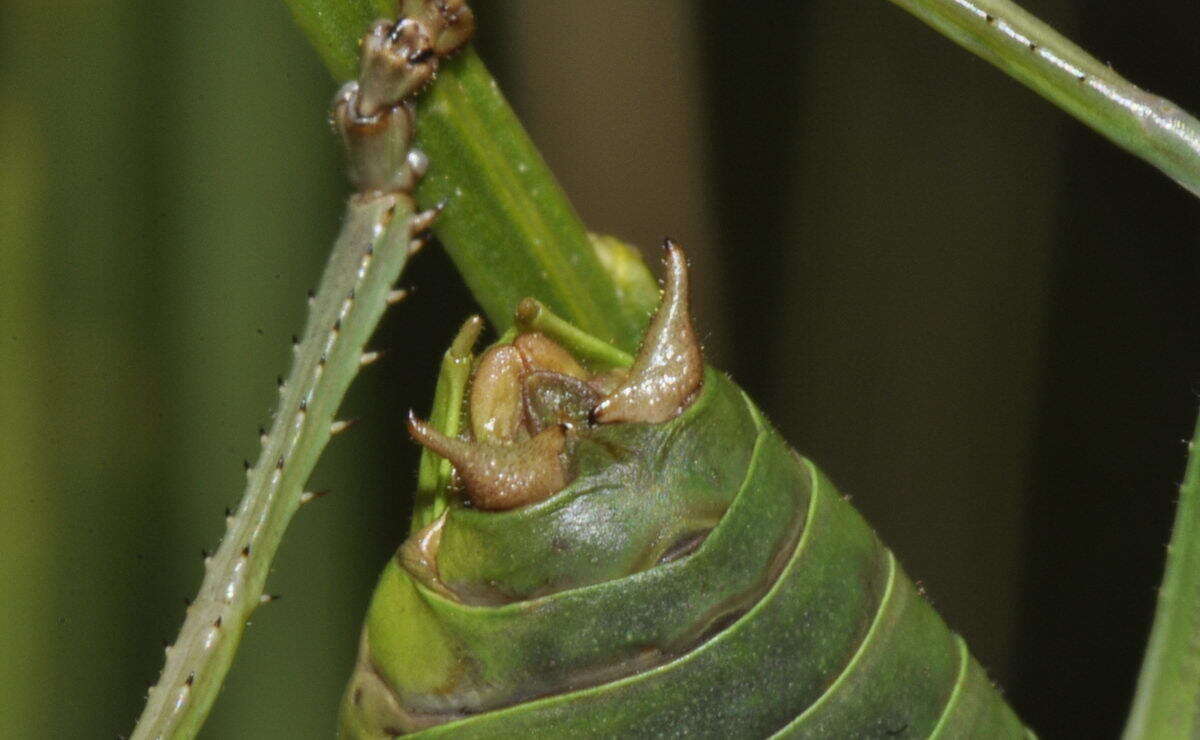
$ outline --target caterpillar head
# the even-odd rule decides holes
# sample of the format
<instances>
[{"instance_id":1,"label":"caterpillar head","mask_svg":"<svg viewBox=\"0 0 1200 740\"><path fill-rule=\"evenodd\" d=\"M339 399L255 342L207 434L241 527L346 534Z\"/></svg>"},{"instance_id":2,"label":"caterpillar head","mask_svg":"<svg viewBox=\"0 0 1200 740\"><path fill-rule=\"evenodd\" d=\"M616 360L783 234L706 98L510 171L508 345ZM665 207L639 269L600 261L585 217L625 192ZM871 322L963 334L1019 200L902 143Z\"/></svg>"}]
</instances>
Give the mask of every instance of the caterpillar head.
<instances>
[{"instance_id":1,"label":"caterpillar head","mask_svg":"<svg viewBox=\"0 0 1200 740\"><path fill-rule=\"evenodd\" d=\"M414 439L452 464L459 502L408 541L399 556L408 572L438 592L470 603L503 603L630 575L697 544L725 510L733 485L701 449L718 445L697 438L724 432L710 417L725 403L739 403L738 395L727 393L728 381L706 368L689 313L687 264L683 249L667 240L664 291L637 354L613 367L612 357L623 354L606 344L608 361L597 360L599 340L583 336L573 327L536 331L535 303L524 303L517 318L527 329L486 351L477 362L467 394L463 435L449 436L413 416L408 425ZM707 411L697 414L693 408L700 398L712 395L724 400L703 404ZM705 392L714 382L720 393Z\"/></svg>"},{"instance_id":2,"label":"caterpillar head","mask_svg":"<svg viewBox=\"0 0 1200 740\"><path fill-rule=\"evenodd\" d=\"M413 438L454 465L453 499L420 504L417 522L431 522L412 535L385 569L368 612L357 669L346 694L346 722L375 729L364 736L389 736L391 729L419 729L563 691L565 687L595 685L661 664L699 644L731 616L742 612L771 580L752 567L730 589L701 587L685 579L680 594L663 588L682 572L705 572L711 562L739 563L712 534L743 488L770 488L751 476L765 423L743 394L726 376L705 366L688 311L688 278L683 250L668 241L663 293L635 358L631 357L525 302L517 313L523 329L487 350L475 364L469 388L441 398L467 397L461 415L438 410L445 428L465 431L449 435L418 419L409 419ZM628 587L637 607L628 613L669 625L650 636L625 630L613 607ZM446 357L456 363L479 328L469 323ZM615 638L575 640L598 627ZM793 533L797 518L780 518L778 528ZM771 564L773 548L768 541L762 549Z\"/></svg>"},{"instance_id":3,"label":"caterpillar head","mask_svg":"<svg viewBox=\"0 0 1200 740\"><path fill-rule=\"evenodd\" d=\"M667 275L661 304L652 319L635 360L629 369L591 372L565 348L537 331L519 333L512 342L493 346L480 359L472 379L468 407L470 438L450 438L410 414L409 429L415 440L453 463L465 495L475 507L487 510L505 510L542 501L563 488L570 473L568 440L600 425L623 423L664 423L682 413L702 385L704 363L690 318L686 259L681 247L668 240L666 244Z\"/></svg>"}]
</instances>

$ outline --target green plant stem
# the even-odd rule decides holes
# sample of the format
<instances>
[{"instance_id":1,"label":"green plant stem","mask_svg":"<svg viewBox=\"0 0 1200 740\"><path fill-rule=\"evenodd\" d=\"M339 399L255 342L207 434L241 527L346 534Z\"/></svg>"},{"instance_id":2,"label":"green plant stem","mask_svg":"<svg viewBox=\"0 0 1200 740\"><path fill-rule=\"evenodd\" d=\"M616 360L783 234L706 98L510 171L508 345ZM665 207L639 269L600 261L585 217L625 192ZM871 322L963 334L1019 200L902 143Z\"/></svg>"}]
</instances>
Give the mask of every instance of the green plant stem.
<instances>
[{"instance_id":1,"label":"green plant stem","mask_svg":"<svg viewBox=\"0 0 1200 740\"><path fill-rule=\"evenodd\" d=\"M516 306L523 297L535 296L582 329L625 349L636 349L641 330L618 303L616 286L602 266L578 216L473 48L469 48L441 68L436 86L418 102L416 146L428 155L432 165L416 191L419 206L428 208L440 203L446 207L433 227L477 300L500 332L512 325Z\"/></svg>"},{"instance_id":2,"label":"green plant stem","mask_svg":"<svg viewBox=\"0 0 1200 740\"><path fill-rule=\"evenodd\" d=\"M1009 0L891 0L963 47L996 66L1126 150L1158 168L1188 190L1200 197L1200 121L1165 99L1142 90Z\"/></svg>"},{"instance_id":3,"label":"green plant stem","mask_svg":"<svg viewBox=\"0 0 1200 740\"><path fill-rule=\"evenodd\" d=\"M416 145L429 156L430 169L415 192L420 207L444 207L433 229L492 324L501 332L512 325L516 306L522 298L533 295L585 331L626 350L635 350L643 327L619 302L617 288L603 267L578 216L473 48L468 47L455 58L442 64L437 82L418 102ZM390 3L373 0L286 0L299 23L337 79L353 75L355 45L370 19L395 12Z\"/></svg>"},{"instance_id":4,"label":"green plant stem","mask_svg":"<svg viewBox=\"0 0 1200 740\"><path fill-rule=\"evenodd\" d=\"M1185 479L1181 485L1174 527L1168 550L1165 575L1159 593L1155 619L1143 664L1131 713L1124 735L1127 740L1140 738L1195 737L1200 733L1200 419L1198 423L1189 450Z\"/></svg>"},{"instance_id":5,"label":"green plant stem","mask_svg":"<svg viewBox=\"0 0 1200 740\"><path fill-rule=\"evenodd\" d=\"M309 38L313 46L338 82L353 78L356 74L358 65L358 45L361 37L371 22L377 18L395 16L397 2L393 0L286 0L296 22Z\"/></svg>"}]
</instances>

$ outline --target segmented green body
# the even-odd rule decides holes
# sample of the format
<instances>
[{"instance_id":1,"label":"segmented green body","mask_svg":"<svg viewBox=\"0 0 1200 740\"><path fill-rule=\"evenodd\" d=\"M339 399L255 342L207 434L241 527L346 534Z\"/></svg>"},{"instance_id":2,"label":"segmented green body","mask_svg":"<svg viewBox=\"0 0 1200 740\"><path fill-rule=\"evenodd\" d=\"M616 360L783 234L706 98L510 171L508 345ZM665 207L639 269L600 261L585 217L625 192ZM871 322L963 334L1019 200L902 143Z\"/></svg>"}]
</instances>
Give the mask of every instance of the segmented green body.
<instances>
[{"instance_id":1,"label":"segmented green body","mask_svg":"<svg viewBox=\"0 0 1200 740\"><path fill-rule=\"evenodd\" d=\"M360 665L346 694L341 727L348 737L384 737L418 730L420 736L783 737L1009 737L1027 733L958 637L945 626L866 523L811 462L792 451L743 392L721 373L708 369L700 395L681 416L661 424L630 423L596 426L581 434L571 450L574 479L564 490L532 506L496 513L453 505L446 520L437 560L442 581L458 598L436 592L393 557L380 580L364 629Z\"/></svg>"}]
</instances>

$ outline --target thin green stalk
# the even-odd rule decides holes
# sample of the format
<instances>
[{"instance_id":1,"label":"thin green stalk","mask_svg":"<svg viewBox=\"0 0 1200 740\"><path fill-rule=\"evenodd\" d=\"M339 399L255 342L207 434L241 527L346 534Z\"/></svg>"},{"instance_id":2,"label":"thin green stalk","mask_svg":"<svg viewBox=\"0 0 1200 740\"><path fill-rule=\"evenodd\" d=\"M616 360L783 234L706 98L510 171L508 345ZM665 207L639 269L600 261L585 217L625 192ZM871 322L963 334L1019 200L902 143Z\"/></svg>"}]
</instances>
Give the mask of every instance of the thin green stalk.
<instances>
[{"instance_id":1,"label":"thin green stalk","mask_svg":"<svg viewBox=\"0 0 1200 740\"><path fill-rule=\"evenodd\" d=\"M1140 738L1193 737L1200 735L1200 420L1189 447L1187 468L1180 492L1174 527L1167 553L1166 572L1159 593L1155 619L1137 687L1134 704L1123 736L1128 740Z\"/></svg>"},{"instance_id":2,"label":"thin green stalk","mask_svg":"<svg viewBox=\"0 0 1200 740\"><path fill-rule=\"evenodd\" d=\"M1200 196L1200 121L1162 97L1142 90L1009 0L891 0L952 40L993 64L1129 152L1155 166L1191 192Z\"/></svg>"},{"instance_id":3,"label":"thin green stalk","mask_svg":"<svg viewBox=\"0 0 1200 740\"><path fill-rule=\"evenodd\" d=\"M415 192L420 207L444 206L433 229L478 302L499 332L511 327L516 306L522 298L533 295L580 328L629 351L635 350L643 327L619 302L617 288L603 267L578 216L474 50L469 47L440 68L437 83L418 101L416 146L428 155L431 167ZM373 0L287 0L295 17L338 79L353 74L354 46L370 18L395 13L390 3Z\"/></svg>"}]
</instances>

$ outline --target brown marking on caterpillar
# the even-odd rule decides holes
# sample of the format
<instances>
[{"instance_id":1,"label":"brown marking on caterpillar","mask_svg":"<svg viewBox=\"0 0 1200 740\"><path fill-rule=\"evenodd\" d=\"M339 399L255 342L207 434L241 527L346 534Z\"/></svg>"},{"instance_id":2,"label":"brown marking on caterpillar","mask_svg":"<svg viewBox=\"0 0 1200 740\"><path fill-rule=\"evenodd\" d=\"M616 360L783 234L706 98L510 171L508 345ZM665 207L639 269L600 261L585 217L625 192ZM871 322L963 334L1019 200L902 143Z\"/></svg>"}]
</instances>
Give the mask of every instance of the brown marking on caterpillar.
<instances>
[{"instance_id":1,"label":"brown marking on caterpillar","mask_svg":"<svg viewBox=\"0 0 1200 740\"><path fill-rule=\"evenodd\" d=\"M539 332L529 332L518 335L513 344L518 350L528 372L543 370L573 377L580 380L587 380L588 374L571 353Z\"/></svg>"},{"instance_id":2,"label":"brown marking on caterpillar","mask_svg":"<svg viewBox=\"0 0 1200 740\"><path fill-rule=\"evenodd\" d=\"M506 443L516 441L522 420L521 393L521 378L524 368L521 353L510 343L489 348L480 358L472 378L468 404L471 429L476 441L490 443Z\"/></svg>"},{"instance_id":3,"label":"brown marking on caterpillar","mask_svg":"<svg viewBox=\"0 0 1200 740\"><path fill-rule=\"evenodd\" d=\"M423 528L405 541L397 553L400 563L410 574L428 587L450 598L454 598L453 593L441 582L436 559L447 514L443 513L438 519Z\"/></svg>"},{"instance_id":4,"label":"brown marking on caterpillar","mask_svg":"<svg viewBox=\"0 0 1200 740\"><path fill-rule=\"evenodd\" d=\"M545 370L536 370L525 375L522 384L522 395L525 421L531 434L538 434L547 428L560 425L570 429L586 426L592 410L602 396L586 382L573 376Z\"/></svg>"}]
</instances>

